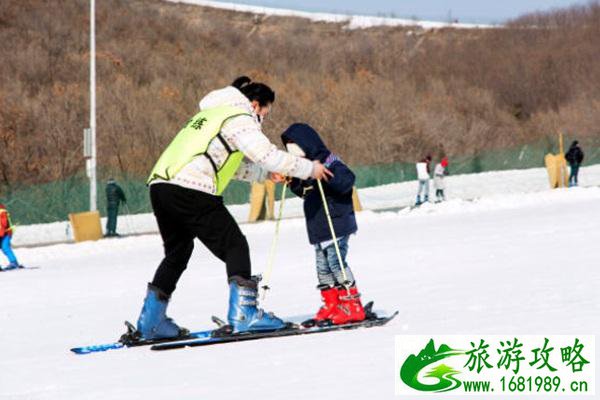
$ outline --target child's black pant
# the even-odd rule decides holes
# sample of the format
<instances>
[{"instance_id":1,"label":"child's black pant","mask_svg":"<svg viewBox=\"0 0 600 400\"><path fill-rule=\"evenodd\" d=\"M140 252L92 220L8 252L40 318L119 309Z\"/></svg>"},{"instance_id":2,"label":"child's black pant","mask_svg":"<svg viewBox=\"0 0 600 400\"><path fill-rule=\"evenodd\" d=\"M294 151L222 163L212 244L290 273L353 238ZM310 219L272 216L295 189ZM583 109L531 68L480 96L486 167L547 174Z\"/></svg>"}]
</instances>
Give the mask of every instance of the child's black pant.
<instances>
[{"instance_id":1,"label":"child's black pant","mask_svg":"<svg viewBox=\"0 0 600 400\"><path fill-rule=\"evenodd\" d=\"M227 274L229 278L236 275L249 280L251 273L251 267L248 244L238 225L224 205L222 197L166 183L158 183L150 186L150 199L163 242L165 255L157 270L153 279L152 284L162 290L170 296L175 289L178 281L186 267L193 251L193 239L198 238L213 254L226 263Z\"/></svg>"}]
</instances>

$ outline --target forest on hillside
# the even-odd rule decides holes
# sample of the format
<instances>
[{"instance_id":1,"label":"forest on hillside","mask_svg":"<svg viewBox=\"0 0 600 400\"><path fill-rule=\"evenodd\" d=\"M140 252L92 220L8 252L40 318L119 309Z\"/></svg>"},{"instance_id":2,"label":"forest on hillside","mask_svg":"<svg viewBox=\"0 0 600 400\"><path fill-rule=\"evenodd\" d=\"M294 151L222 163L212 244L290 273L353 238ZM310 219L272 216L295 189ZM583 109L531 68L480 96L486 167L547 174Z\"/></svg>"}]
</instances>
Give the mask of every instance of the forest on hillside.
<instances>
[{"instance_id":1,"label":"forest on hillside","mask_svg":"<svg viewBox=\"0 0 600 400\"><path fill-rule=\"evenodd\" d=\"M224 86L243 73L268 84L276 91L277 99L264 131L278 144L280 134L291 122L308 122L321 132L329 147L353 165L415 161L424 154L462 156L534 142L562 130L583 140L600 137L600 3L596 1L568 9L524 16L500 28L427 30L416 27L383 27L349 31L341 24L311 22L305 19L256 15L152 0L104 0L97 3L97 122L99 163L101 170L144 177L166 144L196 110L199 99L210 90ZM0 187L62 180L83 171L82 132L89 120L89 1L3 0L0 10L0 178Z\"/></svg>"}]
</instances>

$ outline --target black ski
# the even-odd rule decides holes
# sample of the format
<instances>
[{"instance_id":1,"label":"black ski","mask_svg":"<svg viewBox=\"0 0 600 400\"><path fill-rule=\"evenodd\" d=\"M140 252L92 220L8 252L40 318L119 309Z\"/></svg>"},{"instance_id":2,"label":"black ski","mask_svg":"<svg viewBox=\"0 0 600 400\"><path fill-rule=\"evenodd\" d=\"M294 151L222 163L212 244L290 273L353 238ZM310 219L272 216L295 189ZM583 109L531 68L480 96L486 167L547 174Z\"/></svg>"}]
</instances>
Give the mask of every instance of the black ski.
<instances>
[{"instance_id":1,"label":"black ski","mask_svg":"<svg viewBox=\"0 0 600 400\"><path fill-rule=\"evenodd\" d=\"M225 329L216 330L210 337L199 338L190 340L157 344L152 346L151 350L159 351L177 349L188 347L195 347L254 340L269 338L292 336L347 330L362 328L367 328L385 325L397 315L398 310L391 315L386 317L377 317L359 322L340 325L315 326L308 328L296 325L285 329L267 332L244 333L236 334L228 334Z\"/></svg>"}]
</instances>

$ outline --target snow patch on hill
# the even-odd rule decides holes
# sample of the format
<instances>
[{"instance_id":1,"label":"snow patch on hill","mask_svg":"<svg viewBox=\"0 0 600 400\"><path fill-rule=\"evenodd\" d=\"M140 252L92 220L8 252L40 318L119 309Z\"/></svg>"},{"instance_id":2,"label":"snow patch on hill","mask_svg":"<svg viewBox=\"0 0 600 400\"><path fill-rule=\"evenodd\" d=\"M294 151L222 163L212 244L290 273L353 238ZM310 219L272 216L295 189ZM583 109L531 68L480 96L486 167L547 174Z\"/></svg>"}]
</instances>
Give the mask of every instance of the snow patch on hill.
<instances>
[{"instance_id":1,"label":"snow patch on hill","mask_svg":"<svg viewBox=\"0 0 600 400\"><path fill-rule=\"evenodd\" d=\"M458 28L462 29L483 28L489 28L493 25L478 24L456 23L438 22L396 18L369 16L352 15L299 11L288 9L275 8L206 0L165 0L174 3L181 3L248 13L265 15L270 16L295 17L308 19L315 22L321 22L340 23L345 24L347 29L361 29L382 26L417 26L425 29L442 28Z\"/></svg>"}]
</instances>

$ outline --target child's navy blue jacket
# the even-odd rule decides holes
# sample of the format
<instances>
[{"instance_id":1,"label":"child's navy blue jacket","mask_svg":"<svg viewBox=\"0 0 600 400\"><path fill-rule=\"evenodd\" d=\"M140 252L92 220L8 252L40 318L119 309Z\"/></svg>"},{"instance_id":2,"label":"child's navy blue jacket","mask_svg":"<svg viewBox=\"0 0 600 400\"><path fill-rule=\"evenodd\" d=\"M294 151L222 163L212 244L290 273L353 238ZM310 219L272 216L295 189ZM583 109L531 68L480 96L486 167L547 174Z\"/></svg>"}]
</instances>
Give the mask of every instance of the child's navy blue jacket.
<instances>
[{"instance_id":1,"label":"child's navy blue jacket","mask_svg":"<svg viewBox=\"0 0 600 400\"><path fill-rule=\"evenodd\" d=\"M290 126L282 135L282 139L285 144L292 142L297 144L304 152L309 160L319 160L335 175L327 182L322 179L322 183L337 238L357 232L357 227L352 200L352 191L355 180L355 175L341 160L328 150L316 131L307 124L296 123ZM304 211L310 244L315 244L332 239L321 197L317 183L314 179L303 180L294 177L289 188L297 195L304 199Z\"/></svg>"}]
</instances>

